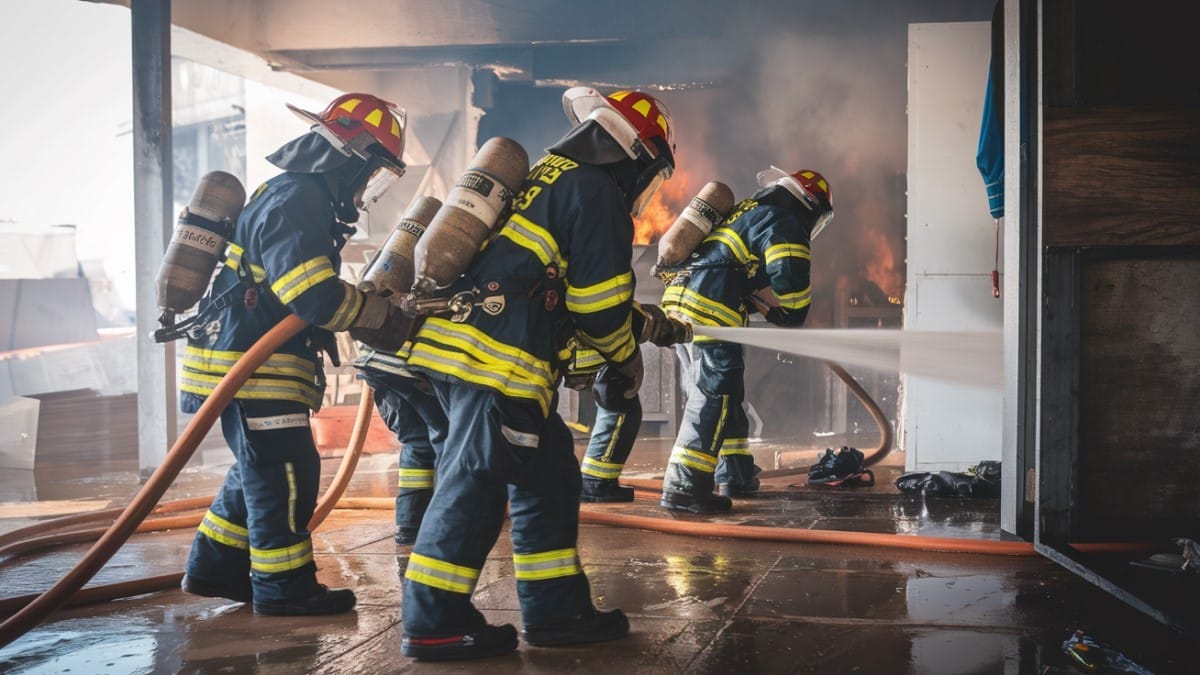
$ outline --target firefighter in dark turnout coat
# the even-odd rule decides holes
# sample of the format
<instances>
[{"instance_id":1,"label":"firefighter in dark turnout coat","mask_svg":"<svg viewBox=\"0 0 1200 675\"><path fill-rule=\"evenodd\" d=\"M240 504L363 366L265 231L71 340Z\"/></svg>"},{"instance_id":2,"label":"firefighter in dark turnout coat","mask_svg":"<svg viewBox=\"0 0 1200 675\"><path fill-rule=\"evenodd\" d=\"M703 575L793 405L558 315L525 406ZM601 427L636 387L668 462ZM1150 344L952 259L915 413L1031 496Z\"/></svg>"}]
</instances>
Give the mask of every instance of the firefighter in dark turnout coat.
<instances>
[{"instance_id":1,"label":"firefighter in dark turnout coat","mask_svg":"<svg viewBox=\"0 0 1200 675\"><path fill-rule=\"evenodd\" d=\"M324 384L319 351L332 343L332 332L345 330L370 335L394 332L391 325L404 318L383 299L365 295L338 277L341 247L354 229L348 224L403 172L403 111L369 94L346 94L335 99L320 115L291 108L312 124L310 132L284 145L267 159L285 171L258 187L239 217L227 248L225 264L199 308L206 320L189 338L184 357L181 403L185 412L195 412L231 367L260 337L291 312L313 324L283 345L260 366L221 414L222 432L236 459L198 529L182 586L191 593L253 603L255 613L278 615L330 614L351 610L356 598L350 590L330 590L317 582L308 522L316 504L320 463L309 425L309 412L320 407Z\"/></svg>"},{"instance_id":2,"label":"firefighter in dark turnout coat","mask_svg":"<svg viewBox=\"0 0 1200 675\"><path fill-rule=\"evenodd\" d=\"M564 94L564 109L576 126L533 166L514 201L512 215L482 249L450 293L474 289L485 302L460 323L436 316L427 317L414 339L407 365L426 372L450 419L450 431L438 462L435 490L405 572L402 654L422 659L474 658L509 652L518 646L513 625L489 626L470 600L484 563L503 526L506 502L510 505L514 566L526 642L537 646L616 639L628 633L628 620L619 610L597 611L576 550L580 483L571 434L555 410L557 389L572 339L596 350L627 385L614 391L622 399L635 397L642 375L641 359L631 322L633 213L637 213L674 167L670 116L663 103L640 92L621 91L605 96L581 86Z\"/></svg>"},{"instance_id":3,"label":"firefighter in dark turnout coat","mask_svg":"<svg viewBox=\"0 0 1200 675\"><path fill-rule=\"evenodd\" d=\"M815 171L803 170L789 174L773 167L757 176L762 190L736 205L732 213L703 242L667 284L661 306L669 314L702 326L747 326L749 311L761 311L767 320L778 326L797 327L804 323L811 300L810 273L811 241L834 216L829 183ZM673 510L710 514L731 509L731 496L745 496L758 491L759 482L748 440L749 424L742 406L744 398L744 352L740 344L698 337L691 345L677 345L687 392L686 406L664 479L661 506Z\"/></svg>"}]
</instances>

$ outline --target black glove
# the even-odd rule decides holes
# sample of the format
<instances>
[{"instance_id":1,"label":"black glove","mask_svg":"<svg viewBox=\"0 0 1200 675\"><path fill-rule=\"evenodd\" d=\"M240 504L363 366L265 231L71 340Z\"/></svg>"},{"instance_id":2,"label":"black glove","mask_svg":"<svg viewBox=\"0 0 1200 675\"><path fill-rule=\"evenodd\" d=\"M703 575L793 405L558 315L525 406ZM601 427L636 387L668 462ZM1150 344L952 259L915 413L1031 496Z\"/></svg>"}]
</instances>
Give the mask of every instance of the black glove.
<instances>
[{"instance_id":1,"label":"black glove","mask_svg":"<svg viewBox=\"0 0 1200 675\"><path fill-rule=\"evenodd\" d=\"M779 306L769 308L765 315L766 320L777 326L784 327L795 327L803 324L807 312L794 312Z\"/></svg>"},{"instance_id":2,"label":"black glove","mask_svg":"<svg viewBox=\"0 0 1200 675\"><path fill-rule=\"evenodd\" d=\"M581 391L593 385L596 379L597 372L578 373L568 372L564 377L563 386L571 390Z\"/></svg>"},{"instance_id":3,"label":"black glove","mask_svg":"<svg viewBox=\"0 0 1200 675\"><path fill-rule=\"evenodd\" d=\"M597 404L609 411L618 412L627 412L633 405L642 381L643 371L640 350L632 358L619 365L605 364L596 375L593 391Z\"/></svg>"},{"instance_id":4,"label":"black glove","mask_svg":"<svg viewBox=\"0 0 1200 675\"><path fill-rule=\"evenodd\" d=\"M691 341L692 337L691 325L667 316L659 306L650 304L643 304L634 311L640 311L643 316L643 325L641 334L637 336L638 342L649 342L661 347L667 347L676 344Z\"/></svg>"},{"instance_id":5,"label":"black glove","mask_svg":"<svg viewBox=\"0 0 1200 675\"><path fill-rule=\"evenodd\" d=\"M395 353L409 337L413 321L397 307L393 305L386 299L374 294L366 294L364 304L358 316L348 330L352 338L378 350Z\"/></svg>"}]
</instances>

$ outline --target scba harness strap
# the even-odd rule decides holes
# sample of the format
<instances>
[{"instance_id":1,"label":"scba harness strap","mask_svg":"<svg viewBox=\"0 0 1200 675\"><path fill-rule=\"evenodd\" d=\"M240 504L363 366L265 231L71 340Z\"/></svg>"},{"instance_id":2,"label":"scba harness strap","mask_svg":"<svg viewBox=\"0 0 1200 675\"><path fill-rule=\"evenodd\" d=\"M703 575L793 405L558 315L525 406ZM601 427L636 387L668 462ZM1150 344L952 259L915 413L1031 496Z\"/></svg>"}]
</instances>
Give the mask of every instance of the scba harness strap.
<instances>
[{"instance_id":1,"label":"scba harness strap","mask_svg":"<svg viewBox=\"0 0 1200 675\"><path fill-rule=\"evenodd\" d=\"M506 309L509 298L533 298L541 295L543 299L543 309L548 312L554 311L565 296L566 286L558 266L553 264L547 266L543 277L534 281L524 280L492 280L474 284L472 288L450 294L425 298L409 298L404 301L403 310L415 319L431 316L448 316L450 321L458 323L464 322L476 308L491 316L497 316Z\"/></svg>"}]
</instances>

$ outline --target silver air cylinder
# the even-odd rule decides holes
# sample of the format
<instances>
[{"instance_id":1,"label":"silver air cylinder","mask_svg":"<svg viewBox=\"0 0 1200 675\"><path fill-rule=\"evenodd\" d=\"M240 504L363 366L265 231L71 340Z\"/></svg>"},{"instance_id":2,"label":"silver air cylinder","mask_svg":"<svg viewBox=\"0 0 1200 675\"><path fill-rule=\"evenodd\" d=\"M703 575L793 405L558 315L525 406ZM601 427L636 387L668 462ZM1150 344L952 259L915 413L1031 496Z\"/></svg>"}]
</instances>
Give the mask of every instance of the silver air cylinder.
<instances>
[{"instance_id":1,"label":"silver air cylinder","mask_svg":"<svg viewBox=\"0 0 1200 675\"><path fill-rule=\"evenodd\" d=\"M222 171L214 171L202 176L190 201L179 218L156 279L156 296L159 307L169 312L179 313L186 312L198 302L208 287L215 267L224 252L226 242L243 207L246 196L244 188L237 177Z\"/></svg>"},{"instance_id":2,"label":"silver air cylinder","mask_svg":"<svg viewBox=\"0 0 1200 675\"><path fill-rule=\"evenodd\" d=\"M706 184L697 194L661 238L658 245L659 259L657 264L659 268L678 264L684 260L716 226L720 224L729 213L734 204L734 196L730 188L724 183L713 181Z\"/></svg>"},{"instance_id":3,"label":"silver air cylinder","mask_svg":"<svg viewBox=\"0 0 1200 675\"><path fill-rule=\"evenodd\" d=\"M484 143L471 162L470 167L459 179L414 249L415 277L411 295L418 298L430 295L435 289L451 284L463 274L490 232L507 212L513 197L529 170L528 155L518 142L504 137L493 137Z\"/></svg>"},{"instance_id":4,"label":"silver air cylinder","mask_svg":"<svg viewBox=\"0 0 1200 675\"><path fill-rule=\"evenodd\" d=\"M414 278L414 248L442 204L438 199L423 195L413 201L382 247L364 270L358 289L368 293L375 293L383 297L395 295L402 296L410 291Z\"/></svg>"}]
</instances>

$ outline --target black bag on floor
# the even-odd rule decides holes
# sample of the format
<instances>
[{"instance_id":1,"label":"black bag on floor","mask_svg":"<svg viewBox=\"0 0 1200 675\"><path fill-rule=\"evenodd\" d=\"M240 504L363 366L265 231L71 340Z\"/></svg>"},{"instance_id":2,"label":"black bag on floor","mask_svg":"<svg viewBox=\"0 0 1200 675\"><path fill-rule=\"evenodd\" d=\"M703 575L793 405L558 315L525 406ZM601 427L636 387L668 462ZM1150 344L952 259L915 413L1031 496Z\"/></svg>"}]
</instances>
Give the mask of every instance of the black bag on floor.
<instances>
[{"instance_id":1,"label":"black bag on floor","mask_svg":"<svg viewBox=\"0 0 1200 675\"><path fill-rule=\"evenodd\" d=\"M864 454L854 447L844 446L836 453L829 447L819 460L809 470L807 485L822 485L833 487L873 486L875 482L873 472L864 467Z\"/></svg>"}]
</instances>

